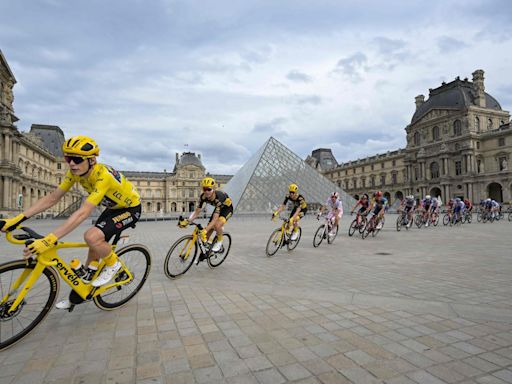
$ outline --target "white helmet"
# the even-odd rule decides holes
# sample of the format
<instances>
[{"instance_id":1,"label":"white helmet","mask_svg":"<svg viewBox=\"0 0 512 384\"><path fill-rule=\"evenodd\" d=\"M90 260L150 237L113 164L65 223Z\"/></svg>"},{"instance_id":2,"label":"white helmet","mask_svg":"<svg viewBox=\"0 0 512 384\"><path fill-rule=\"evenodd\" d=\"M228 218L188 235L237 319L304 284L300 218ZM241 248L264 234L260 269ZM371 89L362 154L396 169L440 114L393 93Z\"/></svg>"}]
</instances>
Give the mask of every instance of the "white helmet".
<instances>
[{"instance_id":1,"label":"white helmet","mask_svg":"<svg viewBox=\"0 0 512 384\"><path fill-rule=\"evenodd\" d=\"M430 195L426 195L425 199L426 198L427 199L431 199L431 196Z\"/></svg>"},{"instance_id":2,"label":"white helmet","mask_svg":"<svg viewBox=\"0 0 512 384\"><path fill-rule=\"evenodd\" d=\"M413 201L414 197L413 195L411 195L407 196L408 199L412 199Z\"/></svg>"}]
</instances>

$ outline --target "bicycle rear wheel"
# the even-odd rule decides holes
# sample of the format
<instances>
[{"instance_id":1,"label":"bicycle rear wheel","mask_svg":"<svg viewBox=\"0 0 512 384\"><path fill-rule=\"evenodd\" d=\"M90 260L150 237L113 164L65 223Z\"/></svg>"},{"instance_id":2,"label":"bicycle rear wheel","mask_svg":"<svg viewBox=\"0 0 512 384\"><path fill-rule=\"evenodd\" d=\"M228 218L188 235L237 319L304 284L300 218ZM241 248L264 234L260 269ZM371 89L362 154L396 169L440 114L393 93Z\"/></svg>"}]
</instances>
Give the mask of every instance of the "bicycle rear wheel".
<instances>
[{"instance_id":1,"label":"bicycle rear wheel","mask_svg":"<svg viewBox=\"0 0 512 384\"><path fill-rule=\"evenodd\" d=\"M357 228L358 230L357 223L357 219L354 219L351 223L349 227L348 234L351 238L355 232Z\"/></svg>"},{"instance_id":2,"label":"bicycle rear wheel","mask_svg":"<svg viewBox=\"0 0 512 384\"><path fill-rule=\"evenodd\" d=\"M450 218L448 214L445 214L443 217L443 225L446 226L447 226L450 220Z\"/></svg>"},{"instance_id":3,"label":"bicycle rear wheel","mask_svg":"<svg viewBox=\"0 0 512 384\"><path fill-rule=\"evenodd\" d=\"M359 229L359 233L362 234L367 224L367 220L366 216L363 216L362 215L360 224Z\"/></svg>"},{"instance_id":4,"label":"bicycle rear wheel","mask_svg":"<svg viewBox=\"0 0 512 384\"><path fill-rule=\"evenodd\" d=\"M57 297L59 289L59 274L52 268L45 268L40 277L35 283L19 305L16 310L11 313L7 312L16 298L14 294L4 304L0 304L0 350L5 349L18 342L32 331L47 315L52 308ZM0 265L0 300L8 294L11 290L11 286L26 269L33 270L37 262L31 261L27 266L27 262L23 260L18 260L5 263Z\"/></svg>"},{"instance_id":5,"label":"bicycle rear wheel","mask_svg":"<svg viewBox=\"0 0 512 384\"><path fill-rule=\"evenodd\" d=\"M281 246L283 240L284 234L282 233L280 228L274 230L270 236L266 246L266 252L267 256L271 257L272 256L278 251Z\"/></svg>"},{"instance_id":6,"label":"bicycle rear wheel","mask_svg":"<svg viewBox=\"0 0 512 384\"><path fill-rule=\"evenodd\" d=\"M313 243L314 247L318 247L320 245L324 238L324 236L326 233L325 225L323 224L324 225L320 225L315 233L313 240Z\"/></svg>"},{"instance_id":7,"label":"bicycle rear wheel","mask_svg":"<svg viewBox=\"0 0 512 384\"><path fill-rule=\"evenodd\" d=\"M335 233L333 235L327 234L327 236L328 244L332 244L335 240L337 236L339 228L338 224L335 229Z\"/></svg>"},{"instance_id":8,"label":"bicycle rear wheel","mask_svg":"<svg viewBox=\"0 0 512 384\"><path fill-rule=\"evenodd\" d=\"M102 310L110 310L118 308L124 305L134 297L140 290L143 286L149 274L151 267L151 258L149 250L143 245L139 244L132 244L120 249L117 253L118 257L122 259L125 264L132 275L133 279L125 284L114 287L93 298L95 305ZM122 269L117 275L114 280L118 282L128 279L128 274Z\"/></svg>"},{"instance_id":9,"label":"bicycle rear wheel","mask_svg":"<svg viewBox=\"0 0 512 384\"><path fill-rule=\"evenodd\" d=\"M287 245L287 249L290 251L296 248L301 238L301 234L302 232L301 227L298 227L298 232L299 232L298 236L296 240L291 240L291 235Z\"/></svg>"},{"instance_id":10,"label":"bicycle rear wheel","mask_svg":"<svg viewBox=\"0 0 512 384\"><path fill-rule=\"evenodd\" d=\"M403 219L402 216L398 216L400 217L397 217L396 224L396 228L398 232L401 230L402 223Z\"/></svg>"},{"instance_id":11,"label":"bicycle rear wheel","mask_svg":"<svg viewBox=\"0 0 512 384\"><path fill-rule=\"evenodd\" d=\"M217 267L222 264L228 255L230 250L231 244L231 236L227 233L223 233L223 242L222 246L221 251L217 252L213 252L210 250L207 260L209 267L213 268ZM214 238L213 245L217 241L217 237Z\"/></svg>"},{"instance_id":12,"label":"bicycle rear wheel","mask_svg":"<svg viewBox=\"0 0 512 384\"><path fill-rule=\"evenodd\" d=\"M192 265L197 255L197 248L196 243L192 241L193 237L192 235L186 235L176 241L167 253L164 263L164 272L167 277L173 279L181 276L187 272Z\"/></svg>"}]
</instances>

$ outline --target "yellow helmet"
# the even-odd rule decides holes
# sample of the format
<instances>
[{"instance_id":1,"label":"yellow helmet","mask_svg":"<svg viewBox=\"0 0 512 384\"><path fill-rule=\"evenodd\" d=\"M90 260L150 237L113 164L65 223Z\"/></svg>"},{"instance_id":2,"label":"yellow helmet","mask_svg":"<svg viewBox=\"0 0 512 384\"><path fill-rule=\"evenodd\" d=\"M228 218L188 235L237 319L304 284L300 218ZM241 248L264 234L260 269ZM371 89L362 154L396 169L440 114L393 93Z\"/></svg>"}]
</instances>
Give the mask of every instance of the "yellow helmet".
<instances>
[{"instance_id":1,"label":"yellow helmet","mask_svg":"<svg viewBox=\"0 0 512 384\"><path fill-rule=\"evenodd\" d=\"M215 180L213 178L209 177L205 177L204 179L203 177L201 184L202 188L213 188L216 184Z\"/></svg>"},{"instance_id":2,"label":"yellow helmet","mask_svg":"<svg viewBox=\"0 0 512 384\"><path fill-rule=\"evenodd\" d=\"M85 157L91 157L99 155L99 147L96 142L92 139L86 136L78 135L80 136L75 136L65 141L62 146L62 150L64 154L71 154L80 156Z\"/></svg>"},{"instance_id":3,"label":"yellow helmet","mask_svg":"<svg viewBox=\"0 0 512 384\"><path fill-rule=\"evenodd\" d=\"M289 192L297 192L298 190L298 186L295 184L290 184L289 187Z\"/></svg>"}]
</instances>

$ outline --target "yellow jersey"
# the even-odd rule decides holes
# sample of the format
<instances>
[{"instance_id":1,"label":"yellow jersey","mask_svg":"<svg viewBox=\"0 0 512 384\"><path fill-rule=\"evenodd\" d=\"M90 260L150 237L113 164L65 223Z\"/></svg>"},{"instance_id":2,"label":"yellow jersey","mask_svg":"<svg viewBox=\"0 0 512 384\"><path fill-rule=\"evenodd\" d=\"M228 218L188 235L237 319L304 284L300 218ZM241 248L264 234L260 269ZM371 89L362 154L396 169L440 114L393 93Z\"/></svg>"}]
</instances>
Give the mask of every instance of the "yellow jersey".
<instances>
[{"instance_id":1,"label":"yellow jersey","mask_svg":"<svg viewBox=\"0 0 512 384\"><path fill-rule=\"evenodd\" d=\"M96 163L88 177L73 175L69 169L59 188L67 192L77 181L89 194L87 201L95 205L101 204L112 209L128 208L140 205L140 196L133 184L129 181L119 172L107 165Z\"/></svg>"}]
</instances>

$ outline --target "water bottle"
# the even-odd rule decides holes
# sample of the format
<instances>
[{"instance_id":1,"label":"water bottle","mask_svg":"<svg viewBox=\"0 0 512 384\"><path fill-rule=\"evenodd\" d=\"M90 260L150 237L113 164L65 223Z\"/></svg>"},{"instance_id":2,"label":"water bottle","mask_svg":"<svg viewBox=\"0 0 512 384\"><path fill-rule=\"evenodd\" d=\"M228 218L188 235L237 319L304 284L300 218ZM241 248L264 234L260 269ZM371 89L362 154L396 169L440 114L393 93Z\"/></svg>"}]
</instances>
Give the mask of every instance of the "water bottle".
<instances>
[{"instance_id":1,"label":"water bottle","mask_svg":"<svg viewBox=\"0 0 512 384\"><path fill-rule=\"evenodd\" d=\"M82 278L86 275L87 272L85 268L82 264L80 260L76 259L72 259L74 260L71 260L70 265L71 268L77 277Z\"/></svg>"}]
</instances>

